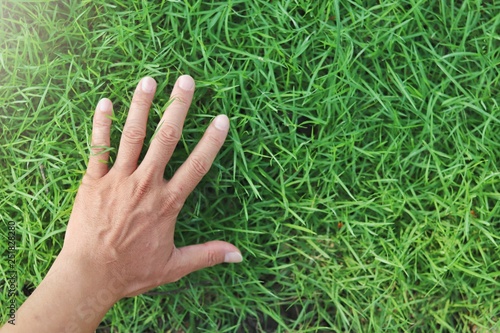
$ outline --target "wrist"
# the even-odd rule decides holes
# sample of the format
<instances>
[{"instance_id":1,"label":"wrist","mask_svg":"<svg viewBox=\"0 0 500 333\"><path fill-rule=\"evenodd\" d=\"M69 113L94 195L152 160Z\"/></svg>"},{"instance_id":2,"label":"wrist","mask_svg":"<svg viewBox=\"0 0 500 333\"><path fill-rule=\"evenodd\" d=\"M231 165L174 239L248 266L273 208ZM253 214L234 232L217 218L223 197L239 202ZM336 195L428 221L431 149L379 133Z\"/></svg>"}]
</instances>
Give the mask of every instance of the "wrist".
<instances>
[{"instance_id":1,"label":"wrist","mask_svg":"<svg viewBox=\"0 0 500 333\"><path fill-rule=\"evenodd\" d=\"M36 326L38 332L94 332L106 313L120 297L121 283L117 278L107 276L106 272L72 256L68 256L62 251L43 280L33 293L18 311L18 324L15 328L22 332L29 331Z\"/></svg>"},{"instance_id":2,"label":"wrist","mask_svg":"<svg viewBox=\"0 0 500 333\"><path fill-rule=\"evenodd\" d=\"M68 281L73 287L78 289L82 295L86 295L88 299L88 303L95 303L94 308L111 308L118 300L122 298L122 291L126 283L122 275L115 272L109 272L106 267L100 267L90 260L79 258L75 256L67 254L63 249L49 271L46 278L56 279L59 281Z\"/></svg>"},{"instance_id":3,"label":"wrist","mask_svg":"<svg viewBox=\"0 0 500 333\"><path fill-rule=\"evenodd\" d=\"M68 256L62 251L43 280L17 312L16 319L16 325L7 327L8 332L94 332L106 313L119 298L121 287L119 279L107 277L105 270L100 270L74 256Z\"/></svg>"}]
</instances>

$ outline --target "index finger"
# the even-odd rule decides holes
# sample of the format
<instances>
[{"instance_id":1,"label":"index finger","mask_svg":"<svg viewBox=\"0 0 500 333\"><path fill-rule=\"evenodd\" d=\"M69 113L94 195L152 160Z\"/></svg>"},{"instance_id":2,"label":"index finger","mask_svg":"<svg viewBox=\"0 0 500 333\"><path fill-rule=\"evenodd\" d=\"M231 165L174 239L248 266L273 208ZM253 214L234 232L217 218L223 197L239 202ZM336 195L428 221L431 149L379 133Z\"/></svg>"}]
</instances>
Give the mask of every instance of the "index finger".
<instances>
[{"instance_id":1,"label":"index finger","mask_svg":"<svg viewBox=\"0 0 500 333\"><path fill-rule=\"evenodd\" d=\"M150 77L145 77L138 84L133 96L130 108L123 130L114 168L121 170L130 175L137 167L138 160L141 152L146 134L146 127L149 112L156 89L156 81Z\"/></svg>"},{"instance_id":2,"label":"index finger","mask_svg":"<svg viewBox=\"0 0 500 333\"><path fill-rule=\"evenodd\" d=\"M227 136L229 128L229 120L227 116L223 115L219 115L212 122L202 138L188 158L177 171L169 182L167 188L175 188L181 200L185 201L188 196L194 189L203 177L209 170L216 156L223 144Z\"/></svg>"}]
</instances>

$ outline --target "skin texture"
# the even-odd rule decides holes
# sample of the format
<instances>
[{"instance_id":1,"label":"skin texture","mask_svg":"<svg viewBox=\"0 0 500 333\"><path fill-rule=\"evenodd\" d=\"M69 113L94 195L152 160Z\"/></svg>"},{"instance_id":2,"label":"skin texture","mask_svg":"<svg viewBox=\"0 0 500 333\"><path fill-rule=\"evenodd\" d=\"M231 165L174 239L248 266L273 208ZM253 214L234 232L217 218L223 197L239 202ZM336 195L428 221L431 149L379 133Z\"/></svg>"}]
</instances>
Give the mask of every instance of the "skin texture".
<instances>
[{"instance_id":1,"label":"skin texture","mask_svg":"<svg viewBox=\"0 0 500 333\"><path fill-rule=\"evenodd\" d=\"M210 168L228 133L229 119L222 114L215 118L192 153L171 179L167 181L163 177L164 170L180 138L185 118L192 99L195 86L194 80L185 74L177 80L172 92L172 100L159 123L157 131L146 155L139 166L138 160L144 141L149 110L156 90L156 82L148 77L142 79L137 86L123 131L115 164L110 170L107 163L110 154L103 149L110 146L110 135L112 104L107 98L99 102L93 119L92 150L87 171L79 188L66 232L63 249L40 285L16 313L16 325L5 324L0 332L93 332L109 309L121 298L138 295L160 285L176 281L194 271L225 262L240 262L242 258L240 252L234 245L221 241L216 241L178 248L174 245L174 233L177 216L186 199Z\"/></svg>"}]
</instances>

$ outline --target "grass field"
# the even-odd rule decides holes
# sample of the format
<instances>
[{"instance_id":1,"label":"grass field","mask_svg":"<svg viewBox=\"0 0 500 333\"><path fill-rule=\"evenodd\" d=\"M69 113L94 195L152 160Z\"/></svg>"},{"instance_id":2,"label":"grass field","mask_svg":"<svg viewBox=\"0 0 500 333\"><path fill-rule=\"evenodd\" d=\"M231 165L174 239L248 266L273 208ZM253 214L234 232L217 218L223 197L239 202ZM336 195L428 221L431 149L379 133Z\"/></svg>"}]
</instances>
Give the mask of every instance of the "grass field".
<instances>
[{"instance_id":1,"label":"grass field","mask_svg":"<svg viewBox=\"0 0 500 333\"><path fill-rule=\"evenodd\" d=\"M149 136L153 134L176 77L187 72L198 82L182 140L164 176L169 177L194 147L209 121L218 113L228 114L232 125L229 137L211 170L188 201L180 215L176 234L178 246L222 238L235 244L243 251L244 264L210 268L135 298L121 300L106 316L97 332L500 332L500 3L496 1L332 1L281 0L35 1L0 0L0 204L1 236L6 238L8 221L16 222L17 242L18 306L41 280L61 248L72 203L88 159L92 112L99 99L107 96L116 104L112 140L117 145L133 90L141 76L153 76L160 85L150 117ZM0 259L0 298L7 299L7 260ZM7 320L7 306L2 305L2 321ZM0 250L5 255L8 243L1 241Z\"/></svg>"}]
</instances>

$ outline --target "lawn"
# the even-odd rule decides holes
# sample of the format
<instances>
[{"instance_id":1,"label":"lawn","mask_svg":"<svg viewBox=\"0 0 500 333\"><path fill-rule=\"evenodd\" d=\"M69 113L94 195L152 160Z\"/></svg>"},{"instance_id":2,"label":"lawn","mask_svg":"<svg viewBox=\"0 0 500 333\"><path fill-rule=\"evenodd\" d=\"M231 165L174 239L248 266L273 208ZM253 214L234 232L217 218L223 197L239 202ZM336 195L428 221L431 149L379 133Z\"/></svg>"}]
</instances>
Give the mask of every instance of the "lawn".
<instances>
[{"instance_id":1,"label":"lawn","mask_svg":"<svg viewBox=\"0 0 500 333\"><path fill-rule=\"evenodd\" d=\"M158 80L158 92L150 115L149 138L167 103L176 76L189 73L198 83L181 142L164 174L167 178L181 165L216 114L228 114L232 126L227 140L211 170L186 203L177 221L176 240L178 246L218 239L231 241L243 251L243 264L223 265L197 272L177 282L117 303L103 320L97 332L500 332L500 5L497 1L470 1L196 0L38 1L0 0L0 237L0 299L8 299L8 223L16 224L17 307L40 282L61 248L73 201L88 160L93 109L100 98L109 97L115 105L112 139L114 157L135 84L146 74ZM2 301L2 322L7 321L7 303Z\"/></svg>"}]
</instances>

